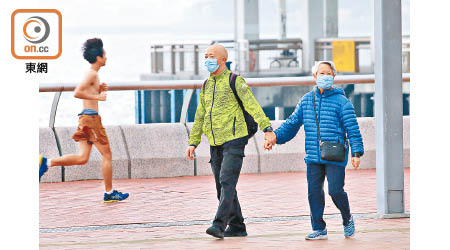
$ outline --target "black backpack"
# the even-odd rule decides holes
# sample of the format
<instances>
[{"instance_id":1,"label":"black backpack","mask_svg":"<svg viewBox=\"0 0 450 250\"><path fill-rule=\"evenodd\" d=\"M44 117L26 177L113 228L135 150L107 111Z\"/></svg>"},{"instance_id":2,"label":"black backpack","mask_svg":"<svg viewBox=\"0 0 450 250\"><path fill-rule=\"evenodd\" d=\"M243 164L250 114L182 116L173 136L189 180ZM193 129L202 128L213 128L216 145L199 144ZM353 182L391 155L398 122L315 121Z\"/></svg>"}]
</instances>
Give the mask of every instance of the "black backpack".
<instances>
[{"instance_id":1,"label":"black backpack","mask_svg":"<svg viewBox=\"0 0 450 250\"><path fill-rule=\"evenodd\" d=\"M236 87L235 85L236 79L238 75L231 73L230 76L229 80L230 86L239 105L243 112L248 132L248 138L251 138L258 130L258 125L255 121L254 119L245 109L242 102L239 97L236 91ZM203 86L203 91L205 87L208 79L206 81L205 79Z\"/></svg>"}]
</instances>

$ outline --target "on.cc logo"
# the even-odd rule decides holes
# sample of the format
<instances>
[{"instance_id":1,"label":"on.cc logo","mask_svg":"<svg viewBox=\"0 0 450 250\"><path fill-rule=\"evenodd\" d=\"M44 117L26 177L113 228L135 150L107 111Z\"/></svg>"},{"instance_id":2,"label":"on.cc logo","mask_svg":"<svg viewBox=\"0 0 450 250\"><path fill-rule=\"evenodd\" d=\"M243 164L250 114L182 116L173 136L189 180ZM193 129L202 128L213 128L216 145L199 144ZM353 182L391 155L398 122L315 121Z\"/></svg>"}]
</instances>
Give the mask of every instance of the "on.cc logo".
<instances>
[{"instance_id":1,"label":"on.cc logo","mask_svg":"<svg viewBox=\"0 0 450 250\"><path fill-rule=\"evenodd\" d=\"M14 58L19 59L47 59L56 59L62 54L62 15L57 9L16 9L11 15L11 53Z\"/></svg>"},{"instance_id":2,"label":"on.cc logo","mask_svg":"<svg viewBox=\"0 0 450 250\"><path fill-rule=\"evenodd\" d=\"M23 31L25 39L31 43L36 44L44 42L48 37L50 33L50 26L47 21L43 18L38 16L35 16L28 18L23 27Z\"/></svg>"}]
</instances>

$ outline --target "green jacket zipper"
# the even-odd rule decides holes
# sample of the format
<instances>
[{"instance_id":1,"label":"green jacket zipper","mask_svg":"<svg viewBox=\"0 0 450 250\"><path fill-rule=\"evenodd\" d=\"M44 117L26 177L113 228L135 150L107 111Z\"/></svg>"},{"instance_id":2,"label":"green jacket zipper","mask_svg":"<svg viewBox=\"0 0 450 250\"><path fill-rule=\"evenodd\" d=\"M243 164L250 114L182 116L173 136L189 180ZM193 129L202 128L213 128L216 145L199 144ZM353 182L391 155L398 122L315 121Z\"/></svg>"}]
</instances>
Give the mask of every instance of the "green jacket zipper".
<instances>
[{"instance_id":1,"label":"green jacket zipper","mask_svg":"<svg viewBox=\"0 0 450 250\"><path fill-rule=\"evenodd\" d=\"M212 135L213 137L214 145L216 145L215 138L213 130L212 117L212 113L214 102L215 90L216 84L216 80L214 77L214 84L213 95L211 107L210 114L211 130Z\"/></svg>"}]
</instances>

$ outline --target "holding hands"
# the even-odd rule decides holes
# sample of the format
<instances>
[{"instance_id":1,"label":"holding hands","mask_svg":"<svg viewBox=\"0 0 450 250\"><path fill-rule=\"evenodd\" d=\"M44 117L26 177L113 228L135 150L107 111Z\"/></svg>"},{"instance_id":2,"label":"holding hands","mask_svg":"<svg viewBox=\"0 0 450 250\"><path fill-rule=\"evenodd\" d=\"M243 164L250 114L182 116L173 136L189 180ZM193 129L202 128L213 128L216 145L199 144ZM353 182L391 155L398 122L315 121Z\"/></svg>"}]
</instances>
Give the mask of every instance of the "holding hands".
<instances>
[{"instance_id":1,"label":"holding hands","mask_svg":"<svg viewBox=\"0 0 450 250\"><path fill-rule=\"evenodd\" d=\"M265 133L264 144L264 149L269 151L273 149L272 148L276 143L277 139L275 133L271 131L272 132L267 132Z\"/></svg>"}]
</instances>

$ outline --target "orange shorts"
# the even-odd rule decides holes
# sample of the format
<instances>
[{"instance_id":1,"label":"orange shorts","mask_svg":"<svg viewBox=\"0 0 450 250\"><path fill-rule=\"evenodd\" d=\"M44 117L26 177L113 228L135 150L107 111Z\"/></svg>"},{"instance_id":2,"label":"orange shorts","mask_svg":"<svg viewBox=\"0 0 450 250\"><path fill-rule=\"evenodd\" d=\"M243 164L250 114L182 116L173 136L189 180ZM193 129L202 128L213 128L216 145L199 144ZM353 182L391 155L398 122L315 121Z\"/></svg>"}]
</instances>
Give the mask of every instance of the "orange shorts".
<instances>
[{"instance_id":1,"label":"orange shorts","mask_svg":"<svg viewBox=\"0 0 450 250\"><path fill-rule=\"evenodd\" d=\"M72 137L76 141L86 140L90 144L97 142L103 145L110 144L104 127L101 122L101 117L98 115L79 115L79 124L77 130Z\"/></svg>"}]
</instances>

